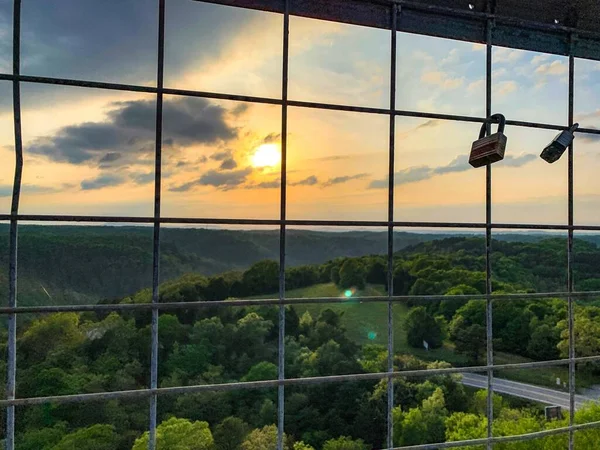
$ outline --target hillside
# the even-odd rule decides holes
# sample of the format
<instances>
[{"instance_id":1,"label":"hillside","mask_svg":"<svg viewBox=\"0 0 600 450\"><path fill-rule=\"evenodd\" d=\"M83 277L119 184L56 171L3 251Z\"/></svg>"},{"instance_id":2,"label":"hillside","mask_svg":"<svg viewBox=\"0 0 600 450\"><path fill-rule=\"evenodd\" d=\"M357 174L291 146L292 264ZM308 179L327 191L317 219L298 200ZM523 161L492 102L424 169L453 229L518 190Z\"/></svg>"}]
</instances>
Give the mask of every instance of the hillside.
<instances>
[{"instance_id":1,"label":"hillside","mask_svg":"<svg viewBox=\"0 0 600 450\"><path fill-rule=\"evenodd\" d=\"M140 226L56 226L24 225L19 227L19 301L20 305L94 303L104 300L117 300L152 285L152 228ZM164 228L161 232L161 282L168 281L189 273L196 273L208 276L233 270L243 270L260 260L279 258L279 230L243 230L176 228ZM332 232L297 230L288 230L286 254L288 267L320 263L342 256L354 257L385 253L387 246L387 233L362 231ZM549 287L540 281L544 279L556 288L556 280L565 278L564 242L557 238L554 249L546 249L546 257L554 262L545 266L549 270L555 266L554 278L539 272L535 244L554 235L541 233L514 233L494 235L501 242L494 245L496 262L494 266L495 276L506 279L510 274L510 257L502 252L514 254L533 252L529 260L524 259L528 278L519 280L542 289ZM441 253L459 249L476 258L484 255L483 240L476 238L472 249L464 249L464 238L473 234L453 235L449 234L396 232L394 236L395 251ZM8 267L8 226L3 224L0 228L0 267ZM595 247L586 244L578 255L590 262L600 256ZM0 270L0 297L6 301L7 270ZM600 241L600 236L590 235L585 239L594 242ZM441 239L455 236L456 241ZM559 254L547 254L555 250Z\"/></svg>"},{"instance_id":2,"label":"hillside","mask_svg":"<svg viewBox=\"0 0 600 450\"><path fill-rule=\"evenodd\" d=\"M386 293L386 255L381 253L363 256L332 258L330 254L323 263L299 265L286 269L287 294L292 297L341 297L345 300L332 304L299 304L285 308L285 377L292 378L374 373L387 370L387 303L361 302L360 297ZM150 381L150 313L129 311L120 313L64 313L40 315L18 326L17 396L22 397L129 390L146 388ZM279 310L276 306L230 307L163 310L159 316L158 382L160 387L270 380L278 378ZM321 385L295 385L285 389L286 450L365 450L384 447L387 395L384 381L367 380ZM394 369L400 371L457 366L479 366L486 363L486 301L445 297L440 301L416 299L393 304ZM146 447L147 400L113 399L107 402L32 406L16 423L18 449L50 450L80 448L135 450ZM173 427L190 430L176 434L189 436L195 426L212 444L204 450L240 450L274 448L261 443L275 434L277 389L219 391L160 397L159 431ZM463 387L460 374L422 377L408 376L394 380L394 446L426 444L484 436L486 392ZM484 240L479 237L457 236L411 244L394 254L393 287L395 294L481 295L485 290ZM561 298L496 300L493 304L494 358L496 364L563 359L570 353L566 301ZM493 242L494 291L511 293L560 289L564 282L565 240L553 237L530 242L498 241ZM277 261L262 259L245 269L212 275L189 273L161 284L159 302L179 302L277 296L279 268ZM45 237L55 244L63 263L74 262L73 252L90 252L79 270L101 270L102 261L133 275L141 265L110 256L121 250L144 258L147 253L139 250L138 229L87 230L67 246L58 244L73 237L62 229ZM494 394L494 432L509 434L543 431L566 425L566 419L549 422L540 403ZM600 308L592 301L577 301L574 310L576 355L583 357L600 355ZM577 282L591 289L600 283L599 250L593 242L575 241ZM499 371L493 375L557 389L555 381L569 379L566 365ZM194 263L192 248L168 235L166 244L180 269ZM577 389L598 383L599 363L577 364ZM575 412L577 422L600 420L600 405L590 401ZM265 237L251 232L232 235L237 239L227 252L256 245ZM0 376L6 377L7 333L0 333ZM550 435L541 444L546 450L564 448L564 437ZM148 288L114 302L150 302ZM595 449L600 436L597 430L588 430L582 449ZM208 234L206 247L226 233ZM62 274L56 267L48 267L47 274ZM35 254L35 246L30 243L24 247ZM96 264L93 253L105 258ZM342 235L324 235L332 241Z\"/></svg>"}]
</instances>

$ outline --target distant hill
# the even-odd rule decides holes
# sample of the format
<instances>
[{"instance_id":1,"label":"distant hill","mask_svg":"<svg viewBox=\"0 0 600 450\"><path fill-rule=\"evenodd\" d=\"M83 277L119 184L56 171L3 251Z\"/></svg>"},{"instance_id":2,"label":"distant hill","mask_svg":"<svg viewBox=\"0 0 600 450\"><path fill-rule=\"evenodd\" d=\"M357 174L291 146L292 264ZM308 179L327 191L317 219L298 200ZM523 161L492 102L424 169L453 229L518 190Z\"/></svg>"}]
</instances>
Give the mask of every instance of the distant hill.
<instances>
[{"instance_id":1,"label":"distant hill","mask_svg":"<svg viewBox=\"0 0 600 450\"><path fill-rule=\"evenodd\" d=\"M117 299L152 285L152 248L153 236L151 227L22 225L19 229L19 305L79 303L95 303L104 299ZM161 281L173 279L190 272L211 275L231 270L245 269L259 260L279 258L279 230L252 231L190 228L162 228L161 233ZM339 256L360 256L374 254L385 254L387 249L387 233L366 231L330 232L295 230L287 231L286 259L288 266L321 263ZM457 235L450 233L421 233L395 232L394 247L396 251L431 241ZM540 233L532 234L521 233L495 235L496 240L536 242L553 235ZM0 267L8 267L8 225L0 226ZM7 270L0 270L0 304L6 304ZM600 243L600 236L590 235L586 239Z\"/></svg>"}]
</instances>

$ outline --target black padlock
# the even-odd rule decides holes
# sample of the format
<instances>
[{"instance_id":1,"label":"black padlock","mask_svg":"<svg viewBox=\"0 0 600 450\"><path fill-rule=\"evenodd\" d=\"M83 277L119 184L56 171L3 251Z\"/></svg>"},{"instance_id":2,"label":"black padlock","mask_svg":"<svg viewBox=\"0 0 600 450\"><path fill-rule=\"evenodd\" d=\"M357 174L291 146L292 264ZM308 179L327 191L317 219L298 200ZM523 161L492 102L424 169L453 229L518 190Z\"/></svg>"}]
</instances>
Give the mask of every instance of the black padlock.
<instances>
[{"instance_id":1,"label":"black padlock","mask_svg":"<svg viewBox=\"0 0 600 450\"><path fill-rule=\"evenodd\" d=\"M507 141L507 137L503 134L505 126L505 117L501 114L494 114L487 119L482 125L480 130L479 139L473 142L469 159L469 164L476 168L502 160L504 156ZM490 123L498 122L498 131L485 138L486 126Z\"/></svg>"},{"instance_id":2,"label":"black padlock","mask_svg":"<svg viewBox=\"0 0 600 450\"><path fill-rule=\"evenodd\" d=\"M552 163L558 160L562 155L568 146L573 142L574 138L574 133L577 129L579 125L578 123L574 123L568 130L561 131L546 148L542 152L540 156L548 163Z\"/></svg>"}]
</instances>

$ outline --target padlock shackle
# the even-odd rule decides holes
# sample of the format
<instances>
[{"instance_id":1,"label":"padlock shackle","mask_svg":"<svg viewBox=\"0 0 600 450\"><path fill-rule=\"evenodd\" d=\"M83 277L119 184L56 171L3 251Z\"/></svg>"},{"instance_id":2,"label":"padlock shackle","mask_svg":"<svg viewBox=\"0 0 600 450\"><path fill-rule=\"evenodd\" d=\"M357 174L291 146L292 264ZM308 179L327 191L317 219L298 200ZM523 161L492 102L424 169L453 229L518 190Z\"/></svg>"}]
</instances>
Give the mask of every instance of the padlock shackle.
<instances>
[{"instance_id":1,"label":"padlock shackle","mask_svg":"<svg viewBox=\"0 0 600 450\"><path fill-rule=\"evenodd\" d=\"M479 139L485 137L486 128L488 124L498 123L498 132L503 133L504 131L506 121L505 116L499 113L495 113L487 118L483 123L480 129Z\"/></svg>"}]
</instances>

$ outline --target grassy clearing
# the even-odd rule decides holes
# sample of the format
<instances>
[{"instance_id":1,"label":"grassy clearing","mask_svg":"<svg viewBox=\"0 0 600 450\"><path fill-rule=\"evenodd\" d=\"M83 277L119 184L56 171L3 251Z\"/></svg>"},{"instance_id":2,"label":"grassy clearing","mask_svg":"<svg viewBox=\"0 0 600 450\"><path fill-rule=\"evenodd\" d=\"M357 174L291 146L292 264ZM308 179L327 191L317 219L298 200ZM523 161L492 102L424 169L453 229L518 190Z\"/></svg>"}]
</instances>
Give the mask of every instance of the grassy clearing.
<instances>
[{"instance_id":1,"label":"grassy clearing","mask_svg":"<svg viewBox=\"0 0 600 450\"><path fill-rule=\"evenodd\" d=\"M300 317L307 310L315 319L326 307L342 314L341 319L349 337L360 345L371 344L387 345L387 328L388 304L384 302L362 303L358 299L350 298L343 303L296 305L294 307ZM410 347L407 342L404 322L410 307L396 302L393 306L394 342L395 354L409 354L426 361L445 361L455 366L464 366L469 363L464 356L455 353L452 343L446 342L442 348L429 350ZM557 389L556 379L560 378L561 382L568 380L568 366L495 371L495 376L521 382ZM343 297L343 291L333 283L326 283L298 289L286 291L286 296L292 298L339 297ZM529 358L507 353L495 352L494 359L495 364L505 364L531 362ZM365 289L356 292L354 297L381 296L386 294L383 285L367 285ZM577 372L577 389L585 388L594 384L594 379L584 372Z\"/></svg>"},{"instance_id":2,"label":"grassy clearing","mask_svg":"<svg viewBox=\"0 0 600 450\"><path fill-rule=\"evenodd\" d=\"M376 344L387 346L387 330L388 304L384 302L370 303L362 303L358 300L351 298L344 303L323 305L295 305L296 310L300 316L307 310L315 319L323 309L328 308L342 314L342 323L346 329L349 337L361 345L368 344ZM428 351L423 348L417 349L410 347L407 342L404 327L404 321L409 309L404 304L396 303L393 307L393 317L394 347L395 353L411 354L421 359L431 361L447 361L454 365L464 365L466 362L464 356L455 354L451 345L447 344L439 349L433 349ZM299 289L287 291L285 296L297 298L326 297L340 297L344 294L334 283L326 283ZM380 296L386 294L383 285L367 285L365 289L355 293L355 297L368 296Z\"/></svg>"}]
</instances>

